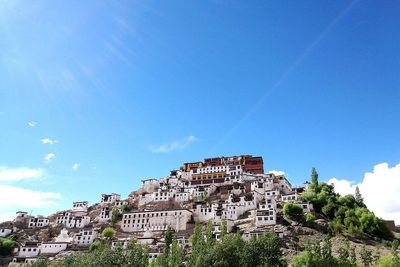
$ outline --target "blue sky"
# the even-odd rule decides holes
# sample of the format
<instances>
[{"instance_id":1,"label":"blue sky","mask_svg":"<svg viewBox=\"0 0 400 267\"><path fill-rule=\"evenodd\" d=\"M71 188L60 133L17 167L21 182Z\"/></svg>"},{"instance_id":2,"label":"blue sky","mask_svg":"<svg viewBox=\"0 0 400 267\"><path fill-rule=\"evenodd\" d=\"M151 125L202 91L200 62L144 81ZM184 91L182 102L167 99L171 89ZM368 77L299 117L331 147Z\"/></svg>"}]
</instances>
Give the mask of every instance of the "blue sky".
<instances>
[{"instance_id":1,"label":"blue sky","mask_svg":"<svg viewBox=\"0 0 400 267\"><path fill-rule=\"evenodd\" d=\"M394 1L93 1L5 1L0 2L0 187L3 191L0 220L7 218L18 208L37 214L68 208L74 200L100 201L100 193L118 192L125 196L138 187L141 179L164 176L183 162L199 160L211 156L249 154L264 156L265 170L283 170L295 185L309 178L310 168L315 165L324 181L334 177L356 183L362 183L366 172L373 172L374 166L386 162L390 170L400 163L400 31L400 1ZM5 200L5 192L22 201Z\"/></svg>"}]
</instances>

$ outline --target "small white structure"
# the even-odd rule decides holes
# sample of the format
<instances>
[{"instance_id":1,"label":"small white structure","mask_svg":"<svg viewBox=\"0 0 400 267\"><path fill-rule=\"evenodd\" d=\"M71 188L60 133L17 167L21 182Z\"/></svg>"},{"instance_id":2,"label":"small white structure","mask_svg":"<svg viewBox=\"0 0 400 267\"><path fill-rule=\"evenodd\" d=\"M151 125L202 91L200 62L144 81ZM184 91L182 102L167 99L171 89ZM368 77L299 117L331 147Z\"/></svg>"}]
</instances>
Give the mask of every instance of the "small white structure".
<instances>
[{"instance_id":1,"label":"small white structure","mask_svg":"<svg viewBox=\"0 0 400 267\"><path fill-rule=\"evenodd\" d=\"M28 222L30 217L27 212L22 211L18 211L17 213L16 211L16 215L15 222L18 223L26 223Z\"/></svg>"},{"instance_id":2,"label":"small white structure","mask_svg":"<svg viewBox=\"0 0 400 267\"><path fill-rule=\"evenodd\" d=\"M291 192L293 193L283 195L281 196L282 202L294 202L299 201L299 194L298 196L297 192Z\"/></svg>"},{"instance_id":3,"label":"small white structure","mask_svg":"<svg viewBox=\"0 0 400 267\"><path fill-rule=\"evenodd\" d=\"M42 242L41 246L40 247L40 254L56 254L67 249L68 245L68 243L66 242Z\"/></svg>"},{"instance_id":4,"label":"small white structure","mask_svg":"<svg viewBox=\"0 0 400 267\"><path fill-rule=\"evenodd\" d=\"M257 227L268 225L275 225L276 223L276 213L275 209L272 208L268 210L257 210L256 214L256 218L255 223Z\"/></svg>"},{"instance_id":5,"label":"small white structure","mask_svg":"<svg viewBox=\"0 0 400 267\"><path fill-rule=\"evenodd\" d=\"M102 194L101 203L102 205L107 204L113 204L118 201L120 201L120 195L115 193L111 193L113 194Z\"/></svg>"},{"instance_id":6,"label":"small white structure","mask_svg":"<svg viewBox=\"0 0 400 267\"><path fill-rule=\"evenodd\" d=\"M0 237L5 237L11 234L12 234L14 229L11 227L5 227L3 228L4 227L0 228Z\"/></svg>"},{"instance_id":7,"label":"small white structure","mask_svg":"<svg viewBox=\"0 0 400 267\"><path fill-rule=\"evenodd\" d=\"M187 209L174 209L170 210L164 210L146 211L132 212L123 214L123 219L121 229L126 232L143 231L147 229L154 230L165 230L169 226L176 231L186 230L187 224L191 219L192 215L191 211Z\"/></svg>"},{"instance_id":8,"label":"small white structure","mask_svg":"<svg viewBox=\"0 0 400 267\"><path fill-rule=\"evenodd\" d=\"M60 243L71 243L72 239L68 234L68 230L64 228L64 229L61 230L59 235L55 238L55 242Z\"/></svg>"},{"instance_id":9,"label":"small white structure","mask_svg":"<svg viewBox=\"0 0 400 267\"><path fill-rule=\"evenodd\" d=\"M148 229L147 228L142 237L137 237L137 240L139 244L144 245L150 245L154 243L155 239L153 233Z\"/></svg>"},{"instance_id":10,"label":"small white structure","mask_svg":"<svg viewBox=\"0 0 400 267\"><path fill-rule=\"evenodd\" d=\"M115 249L117 247L122 247L120 248L126 249L128 245L128 244L131 239L130 237L126 238L120 238L116 240L113 240L112 243L112 249Z\"/></svg>"},{"instance_id":11,"label":"small white structure","mask_svg":"<svg viewBox=\"0 0 400 267\"><path fill-rule=\"evenodd\" d=\"M76 202L73 202L72 212L74 215L81 216L87 215L88 205L88 201L80 201Z\"/></svg>"},{"instance_id":12,"label":"small white structure","mask_svg":"<svg viewBox=\"0 0 400 267\"><path fill-rule=\"evenodd\" d=\"M84 229L86 230L81 230L79 233L75 234L74 238L73 243L78 246L81 247L89 246L94 241L97 236L97 232L95 230L91 229Z\"/></svg>"},{"instance_id":13,"label":"small white structure","mask_svg":"<svg viewBox=\"0 0 400 267\"><path fill-rule=\"evenodd\" d=\"M89 224L90 222L90 217L88 216L76 216L74 215L70 212L63 212L59 213L56 220L58 224L62 224L67 228L82 228Z\"/></svg>"},{"instance_id":14,"label":"small white structure","mask_svg":"<svg viewBox=\"0 0 400 267\"><path fill-rule=\"evenodd\" d=\"M40 216L35 217L31 217L29 220L28 228L42 228L47 226L48 224L49 226L49 219L45 217L38 215Z\"/></svg>"},{"instance_id":15,"label":"small white structure","mask_svg":"<svg viewBox=\"0 0 400 267\"><path fill-rule=\"evenodd\" d=\"M40 252L40 247L38 242L26 242L25 244L20 247L18 253L18 257L23 258L30 258L38 256Z\"/></svg>"},{"instance_id":16,"label":"small white structure","mask_svg":"<svg viewBox=\"0 0 400 267\"><path fill-rule=\"evenodd\" d=\"M26 264L30 265L31 264L37 260L37 258L35 257L14 257L12 261L14 267L15 266L26 266Z\"/></svg>"},{"instance_id":17,"label":"small white structure","mask_svg":"<svg viewBox=\"0 0 400 267\"><path fill-rule=\"evenodd\" d=\"M99 222L107 222L111 220L112 210L110 207L106 206L104 207L102 207L101 210L100 214L98 218L99 218Z\"/></svg>"}]
</instances>

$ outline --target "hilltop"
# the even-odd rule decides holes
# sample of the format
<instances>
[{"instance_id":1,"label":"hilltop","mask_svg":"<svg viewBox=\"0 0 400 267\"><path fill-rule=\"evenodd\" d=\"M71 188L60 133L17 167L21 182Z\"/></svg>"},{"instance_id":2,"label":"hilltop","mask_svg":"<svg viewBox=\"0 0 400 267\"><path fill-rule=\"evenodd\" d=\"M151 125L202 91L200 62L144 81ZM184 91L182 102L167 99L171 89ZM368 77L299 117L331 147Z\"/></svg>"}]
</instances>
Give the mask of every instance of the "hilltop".
<instances>
[{"instance_id":1,"label":"hilltop","mask_svg":"<svg viewBox=\"0 0 400 267\"><path fill-rule=\"evenodd\" d=\"M11 261L15 263L32 263L42 256L52 261L59 261L70 255L82 251L87 251L95 244L109 240L111 247L127 247L132 240L148 247L148 258L151 263L156 258L164 255L167 242L166 233L171 229L180 247L190 254L193 244L188 239L195 231L197 221L206 229L210 226L210 238L219 242L226 233L237 233L245 240L262 237L264 233L273 233L277 238L282 255L289 263L294 256L307 249L307 244L314 241L319 242L327 235L331 235L333 255L339 255L342 243L349 239L349 246L355 250L357 260L361 262L362 250L379 251L380 255L387 255L390 251L389 242L398 235L395 228L389 229L386 223L367 209L358 190L354 195L341 196L335 193L333 186L325 183L319 183L316 169L312 170L311 181L295 188L284 175L264 172L262 157L247 155L240 156L209 158L202 161L185 163L179 168L173 170L163 178L142 180L140 188L133 191L125 200L117 193L101 194L100 201L92 205L84 200L73 202L71 209L58 212L47 217L41 216L31 216L23 211L17 211L15 221L0 223L0 236L15 241L15 248L3 252L2 265ZM109 236L104 234L104 229L112 227L115 231Z\"/></svg>"}]
</instances>

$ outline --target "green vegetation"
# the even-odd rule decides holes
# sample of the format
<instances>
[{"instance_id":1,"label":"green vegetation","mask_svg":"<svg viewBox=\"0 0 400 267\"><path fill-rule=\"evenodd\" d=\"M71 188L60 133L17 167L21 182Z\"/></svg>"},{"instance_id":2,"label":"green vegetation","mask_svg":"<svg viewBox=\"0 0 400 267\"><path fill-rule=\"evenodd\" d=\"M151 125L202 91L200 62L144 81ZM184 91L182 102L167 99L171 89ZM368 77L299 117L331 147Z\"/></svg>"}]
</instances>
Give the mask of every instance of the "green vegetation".
<instances>
[{"instance_id":1,"label":"green vegetation","mask_svg":"<svg viewBox=\"0 0 400 267\"><path fill-rule=\"evenodd\" d=\"M294 203L285 203L283 207L283 214L290 217L301 218L303 217L303 211L302 207Z\"/></svg>"},{"instance_id":2,"label":"green vegetation","mask_svg":"<svg viewBox=\"0 0 400 267\"><path fill-rule=\"evenodd\" d=\"M375 216L373 212L369 211L365 205L359 189L356 188L355 196L351 195L341 196L334 192L334 186L318 182L318 174L313 167L311 177L312 181L310 185L309 190L302 195L302 200L312 203L316 212L323 214L331 221L329 227L332 233L339 233L346 230L351 234L355 236L361 236L365 234L384 239L391 239L393 236L383 220Z\"/></svg>"},{"instance_id":3,"label":"green vegetation","mask_svg":"<svg viewBox=\"0 0 400 267\"><path fill-rule=\"evenodd\" d=\"M12 251L16 245L16 242L10 239L6 238L0 238L0 256L7 256L11 254L12 252Z\"/></svg>"},{"instance_id":4,"label":"green vegetation","mask_svg":"<svg viewBox=\"0 0 400 267\"><path fill-rule=\"evenodd\" d=\"M114 207L112 210L111 218L111 222L114 224L119 220L122 218L122 214L120 209L118 207Z\"/></svg>"},{"instance_id":5,"label":"green vegetation","mask_svg":"<svg viewBox=\"0 0 400 267\"><path fill-rule=\"evenodd\" d=\"M331 267L348 267L357 266L355 262L351 258L349 254L349 244L347 240L342 244L342 248L339 252L339 257L334 257L332 254L332 245L329 237L325 237L322 243L318 242L310 242L307 247L305 251L294 258L292 264L293 267L318 267L322 266Z\"/></svg>"},{"instance_id":6,"label":"green vegetation","mask_svg":"<svg viewBox=\"0 0 400 267\"><path fill-rule=\"evenodd\" d=\"M107 239L109 240L113 238L115 236L116 232L112 227L106 227L102 232L102 236Z\"/></svg>"}]
</instances>

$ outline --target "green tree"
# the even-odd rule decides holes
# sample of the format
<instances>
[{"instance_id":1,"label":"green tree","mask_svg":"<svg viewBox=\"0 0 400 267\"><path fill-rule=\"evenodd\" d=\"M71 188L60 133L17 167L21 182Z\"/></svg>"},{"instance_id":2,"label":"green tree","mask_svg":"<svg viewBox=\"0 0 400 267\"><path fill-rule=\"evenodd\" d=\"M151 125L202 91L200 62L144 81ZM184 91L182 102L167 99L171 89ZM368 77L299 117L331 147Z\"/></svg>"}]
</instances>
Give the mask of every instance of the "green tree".
<instances>
[{"instance_id":1,"label":"green tree","mask_svg":"<svg viewBox=\"0 0 400 267\"><path fill-rule=\"evenodd\" d=\"M315 168L316 167L312 167L311 176L311 184L314 188L318 186L319 182L318 181L318 174Z\"/></svg>"},{"instance_id":2,"label":"green tree","mask_svg":"<svg viewBox=\"0 0 400 267\"><path fill-rule=\"evenodd\" d=\"M1 238L0 236L0 256L6 256L11 255L11 254L13 250L16 245L16 242L10 239L6 238Z\"/></svg>"},{"instance_id":3,"label":"green tree","mask_svg":"<svg viewBox=\"0 0 400 267\"><path fill-rule=\"evenodd\" d=\"M168 265L171 267L179 267L183 266L184 258L185 253L183 249L179 246L177 241L176 238L175 238L172 243L170 257L169 255L168 261Z\"/></svg>"},{"instance_id":4,"label":"green tree","mask_svg":"<svg viewBox=\"0 0 400 267\"><path fill-rule=\"evenodd\" d=\"M122 218L122 214L119 208L115 207L112 210L111 218L111 222L114 224L119 220Z\"/></svg>"},{"instance_id":5,"label":"green tree","mask_svg":"<svg viewBox=\"0 0 400 267\"><path fill-rule=\"evenodd\" d=\"M365 207L364 200L360 192L360 190L358 186L356 186L355 191L355 200L358 206L363 207Z\"/></svg>"},{"instance_id":6,"label":"green tree","mask_svg":"<svg viewBox=\"0 0 400 267\"><path fill-rule=\"evenodd\" d=\"M222 239L226 236L228 232L227 225L227 221L224 219L222 219L221 222L221 239Z\"/></svg>"},{"instance_id":7,"label":"green tree","mask_svg":"<svg viewBox=\"0 0 400 267\"><path fill-rule=\"evenodd\" d=\"M316 219L314 214L312 213L306 213L305 218L305 220L307 224L311 224L314 223L315 219Z\"/></svg>"},{"instance_id":8,"label":"green tree","mask_svg":"<svg viewBox=\"0 0 400 267\"><path fill-rule=\"evenodd\" d=\"M112 227L106 227L102 232L102 236L107 239L110 240L115 236L116 232Z\"/></svg>"},{"instance_id":9,"label":"green tree","mask_svg":"<svg viewBox=\"0 0 400 267\"><path fill-rule=\"evenodd\" d=\"M391 246L392 250L392 254L395 256L399 255L398 254L398 251L397 251L399 247L399 240L395 239L392 242Z\"/></svg>"},{"instance_id":10,"label":"green tree","mask_svg":"<svg viewBox=\"0 0 400 267\"><path fill-rule=\"evenodd\" d=\"M170 226L168 226L166 231L164 235L165 242L165 246L164 253L168 256L170 251L170 247L173 241L173 234L172 230Z\"/></svg>"},{"instance_id":11,"label":"green tree","mask_svg":"<svg viewBox=\"0 0 400 267\"><path fill-rule=\"evenodd\" d=\"M283 207L283 214L290 217L296 217L298 218L303 216L303 211L302 207L294 203L285 203Z\"/></svg>"}]
</instances>

